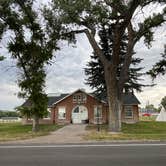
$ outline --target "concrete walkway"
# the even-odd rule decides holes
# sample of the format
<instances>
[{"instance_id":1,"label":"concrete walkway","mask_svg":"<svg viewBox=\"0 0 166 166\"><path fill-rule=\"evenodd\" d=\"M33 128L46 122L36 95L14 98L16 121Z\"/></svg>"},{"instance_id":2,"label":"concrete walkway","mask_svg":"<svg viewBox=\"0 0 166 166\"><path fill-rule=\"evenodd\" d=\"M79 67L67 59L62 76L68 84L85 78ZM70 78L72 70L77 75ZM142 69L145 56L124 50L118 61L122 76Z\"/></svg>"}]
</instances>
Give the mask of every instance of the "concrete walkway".
<instances>
[{"instance_id":1,"label":"concrete walkway","mask_svg":"<svg viewBox=\"0 0 166 166\"><path fill-rule=\"evenodd\" d=\"M83 138L84 135L88 133L89 132L85 130L86 125L83 124L79 125L76 124L72 125L73 124L65 126L64 127L59 129L59 130L53 132L52 131L50 135L37 137L35 138L24 140L20 140L7 142L4 144L8 143L17 144L45 144L68 143L81 143L86 142Z\"/></svg>"}]
</instances>

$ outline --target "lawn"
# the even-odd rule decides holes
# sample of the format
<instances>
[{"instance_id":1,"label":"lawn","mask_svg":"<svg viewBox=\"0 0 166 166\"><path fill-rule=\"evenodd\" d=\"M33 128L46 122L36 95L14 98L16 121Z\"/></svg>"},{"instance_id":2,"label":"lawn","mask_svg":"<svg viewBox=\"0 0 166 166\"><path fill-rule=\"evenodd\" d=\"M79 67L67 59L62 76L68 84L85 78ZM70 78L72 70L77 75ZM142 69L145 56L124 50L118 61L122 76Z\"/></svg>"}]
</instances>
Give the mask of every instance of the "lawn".
<instances>
[{"instance_id":1,"label":"lawn","mask_svg":"<svg viewBox=\"0 0 166 166\"><path fill-rule=\"evenodd\" d=\"M40 125L40 129L39 132L35 133L31 131L32 129L32 125L23 125L20 123L10 123L6 124L4 123L0 123L0 142L7 141L16 140L32 138L34 137L46 135L50 133L50 132L58 129L63 126L57 125Z\"/></svg>"},{"instance_id":2,"label":"lawn","mask_svg":"<svg viewBox=\"0 0 166 166\"><path fill-rule=\"evenodd\" d=\"M100 127L101 131L97 133L97 129L95 125L88 125L86 129L90 131L90 133L84 137L86 138L84 139L97 140L165 140L166 142L166 123L164 122L146 121L141 121L135 124L122 124L122 132L119 134L112 134L108 132L107 131L108 126L106 125L101 125Z\"/></svg>"},{"instance_id":3,"label":"lawn","mask_svg":"<svg viewBox=\"0 0 166 166\"><path fill-rule=\"evenodd\" d=\"M141 121L155 121L157 117L157 115L150 115L152 116L147 117L149 116L140 116L139 119Z\"/></svg>"}]
</instances>

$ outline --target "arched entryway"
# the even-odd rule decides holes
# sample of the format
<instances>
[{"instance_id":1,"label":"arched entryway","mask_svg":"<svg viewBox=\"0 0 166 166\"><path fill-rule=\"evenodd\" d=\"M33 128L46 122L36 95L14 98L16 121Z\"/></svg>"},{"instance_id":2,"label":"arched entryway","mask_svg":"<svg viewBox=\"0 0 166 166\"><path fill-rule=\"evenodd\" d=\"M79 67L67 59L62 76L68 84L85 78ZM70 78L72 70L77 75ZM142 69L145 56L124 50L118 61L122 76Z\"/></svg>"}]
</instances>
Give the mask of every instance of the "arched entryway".
<instances>
[{"instance_id":1,"label":"arched entryway","mask_svg":"<svg viewBox=\"0 0 166 166\"><path fill-rule=\"evenodd\" d=\"M86 107L81 105L77 106L72 110L72 117L71 117L73 125L74 124L79 124L88 122L88 111Z\"/></svg>"}]
</instances>

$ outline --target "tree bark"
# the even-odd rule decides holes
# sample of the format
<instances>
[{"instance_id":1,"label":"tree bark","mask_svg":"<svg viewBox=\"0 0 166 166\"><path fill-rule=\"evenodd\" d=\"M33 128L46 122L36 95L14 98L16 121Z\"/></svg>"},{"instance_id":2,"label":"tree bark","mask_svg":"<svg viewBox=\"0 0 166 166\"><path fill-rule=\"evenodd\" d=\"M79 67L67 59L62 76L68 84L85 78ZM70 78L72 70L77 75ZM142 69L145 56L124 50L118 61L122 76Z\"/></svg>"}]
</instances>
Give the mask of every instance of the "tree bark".
<instances>
[{"instance_id":1,"label":"tree bark","mask_svg":"<svg viewBox=\"0 0 166 166\"><path fill-rule=\"evenodd\" d=\"M112 97L108 99L109 109L109 119L108 130L111 132L120 132L121 130L121 103L118 99L118 98L114 96L110 96Z\"/></svg>"},{"instance_id":2,"label":"tree bark","mask_svg":"<svg viewBox=\"0 0 166 166\"><path fill-rule=\"evenodd\" d=\"M35 116L34 114L33 121L32 131L35 132L39 131L39 118L36 114Z\"/></svg>"},{"instance_id":3,"label":"tree bark","mask_svg":"<svg viewBox=\"0 0 166 166\"><path fill-rule=\"evenodd\" d=\"M111 132L120 132L121 130L121 111L122 105L121 98L118 94L118 87L116 77L116 68L112 67L114 66L110 64L108 67L106 64L105 69L105 78L107 86L107 99L109 107L109 115L108 126L108 130Z\"/></svg>"}]
</instances>

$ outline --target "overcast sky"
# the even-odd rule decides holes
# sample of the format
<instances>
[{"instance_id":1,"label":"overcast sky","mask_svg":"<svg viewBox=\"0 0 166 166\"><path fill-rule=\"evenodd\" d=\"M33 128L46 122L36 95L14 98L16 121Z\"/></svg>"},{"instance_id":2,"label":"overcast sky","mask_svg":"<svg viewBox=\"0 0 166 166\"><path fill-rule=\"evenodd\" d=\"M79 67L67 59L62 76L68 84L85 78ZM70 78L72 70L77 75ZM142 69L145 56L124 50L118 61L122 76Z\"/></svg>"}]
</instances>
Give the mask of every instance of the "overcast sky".
<instances>
[{"instance_id":1,"label":"overcast sky","mask_svg":"<svg viewBox=\"0 0 166 166\"><path fill-rule=\"evenodd\" d=\"M47 66L46 91L46 93L56 93L58 92L63 93L70 92L74 91L79 88L85 88L87 92L92 91L88 86L84 84L85 80L84 69L87 63L90 59L90 55L92 54L92 50L85 35L77 35L77 45L69 45L66 42L60 43L61 51L56 52L56 58L54 58L54 64L51 66ZM0 45L0 54L8 57L4 61L0 62L0 110L13 110L17 106L23 103L23 100L18 98L17 94L20 90L17 85L17 80L19 77L19 72L15 66L14 60L10 58L10 56L7 51L4 47L7 44L3 41ZM157 31L156 30L154 41L151 49L147 49L142 42L136 45L135 49L137 57L144 58L144 60L141 64L141 66L144 66L146 71L151 68L153 64L161 58L161 54L164 50L163 44L166 44L166 26ZM156 106L160 103L162 97L166 96L166 76L160 76L154 81L157 85L153 87L148 87L143 89L143 92L139 93L135 93L141 103L141 106L145 106L148 101ZM144 79L143 83L152 83L151 79L147 75Z\"/></svg>"}]
</instances>

